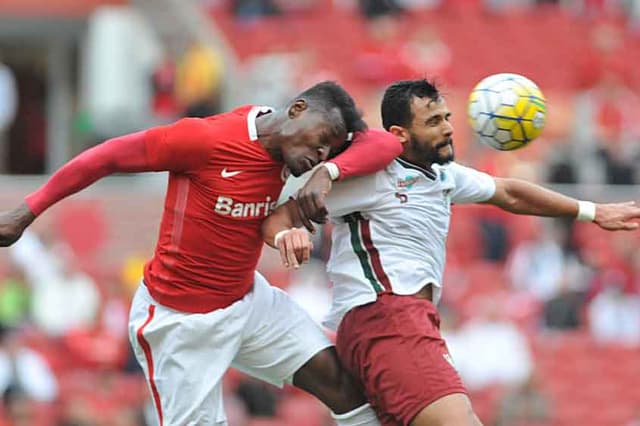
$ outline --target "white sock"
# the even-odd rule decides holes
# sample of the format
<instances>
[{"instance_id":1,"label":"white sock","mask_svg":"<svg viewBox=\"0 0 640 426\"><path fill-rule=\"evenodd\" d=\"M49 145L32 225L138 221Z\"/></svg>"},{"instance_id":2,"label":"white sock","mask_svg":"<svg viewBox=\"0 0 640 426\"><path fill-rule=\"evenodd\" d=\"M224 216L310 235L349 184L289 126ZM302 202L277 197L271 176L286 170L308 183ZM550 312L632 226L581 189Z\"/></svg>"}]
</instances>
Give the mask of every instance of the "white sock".
<instances>
[{"instance_id":1,"label":"white sock","mask_svg":"<svg viewBox=\"0 0 640 426\"><path fill-rule=\"evenodd\" d=\"M381 425L374 411L368 403L365 404L346 413L340 414L331 413L338 426L379 426Z\"/></svg>"}]
</instances>

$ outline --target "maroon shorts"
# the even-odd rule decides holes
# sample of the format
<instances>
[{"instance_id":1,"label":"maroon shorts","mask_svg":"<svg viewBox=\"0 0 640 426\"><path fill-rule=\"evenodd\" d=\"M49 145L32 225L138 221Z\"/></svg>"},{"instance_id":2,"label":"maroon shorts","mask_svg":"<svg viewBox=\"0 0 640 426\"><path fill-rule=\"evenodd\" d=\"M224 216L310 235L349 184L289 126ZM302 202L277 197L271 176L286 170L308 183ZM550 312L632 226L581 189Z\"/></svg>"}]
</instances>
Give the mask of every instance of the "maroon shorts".
<instances>
[{"instance_id":1,"label":"maroon shorts","mask_svg":"<svg viewBox=\"0 0 640 426\"><path fill-rule=\"evenodd\" d=\"M429 300L390 294L379 295L376 302L355 308L348 312L338 329L336 346L340 359L349 372L361 381L368 397L382 424L386 426L409 425L421 410L442 397L455 393L467 393L457 372L453 366L445 342L439 332L440 317L435 307Z\"/></svg>"}]
</instances>

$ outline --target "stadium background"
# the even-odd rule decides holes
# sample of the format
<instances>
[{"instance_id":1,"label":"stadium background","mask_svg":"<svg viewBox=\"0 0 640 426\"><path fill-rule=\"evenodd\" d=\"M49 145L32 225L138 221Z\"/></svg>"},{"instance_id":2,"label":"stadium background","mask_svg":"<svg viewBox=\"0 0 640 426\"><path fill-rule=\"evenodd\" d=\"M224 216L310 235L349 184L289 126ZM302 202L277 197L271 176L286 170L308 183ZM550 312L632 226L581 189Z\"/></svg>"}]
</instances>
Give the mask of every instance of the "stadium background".
<instances>
[{"instance_id":1,"label":"stadium background","mask_svg":"<svg viewBox=\"0 0 640 426\"><path fill-rule=\"evenodd\" d=\"M190 115L214 113L244 103L280 105L301 88L323 79L335 79L347 87L362 107L371 126L379 126L378 104L384 84L400 78L434 77L440 82L454 115L456 153L460 161L499 175L519 177L549 185L578 197L602 201L636 198L640 147L640 2L632 0L518 1L496 0L235 0L2 0L0 7L0 111L0 206L10 209L70 157L106 138ZM454 207L442 306L443 326L455 361L469 387L474 407L486 425L546 425L637 426L640 422L640 264L637 233L609 234L586 224L508 216L489 207ZM145 425L150 413L145 384L127 349L126 322L130 298L155 241L166 175L113 176L51 209L38 219L22 245L0 254L0 425ZM521 151L500 153L481 146L470 134L465 118L466 96L478 79L495 72L518 72L535 80L548 98L548 123L542 137ZM277 390L232 371L224 381L231 425L285 425L318 426L331 424L327 411L311 398L291 388ZM320 235L313 263L293 274L279 268L277 254L266 248L259 268L274 284L285 288L318 319L326 308L331 292L322 268L327 252L328 226Z\"/></svg>"}]
</instances>

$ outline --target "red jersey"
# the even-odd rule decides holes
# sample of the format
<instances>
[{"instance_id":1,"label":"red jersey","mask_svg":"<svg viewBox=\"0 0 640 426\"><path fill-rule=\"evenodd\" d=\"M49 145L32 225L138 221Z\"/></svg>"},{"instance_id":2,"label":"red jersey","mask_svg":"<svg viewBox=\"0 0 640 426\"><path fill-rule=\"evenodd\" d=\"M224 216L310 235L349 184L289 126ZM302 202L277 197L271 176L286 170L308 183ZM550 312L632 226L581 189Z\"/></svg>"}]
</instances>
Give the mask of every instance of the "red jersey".
<instances>
[{"instance_id":1,"label":"red jersey","mask_svg":"<svg viewBox=\"0 0 640 426\"><path fill-rule=\"evenodd\" d=\"M255 269L262 247L261 222L274 208L283 184L284 164L273 161L258 140L255 119L265 109L247 106L231 112L203 119L185 119L171 125L114 138L85 151L60 168L42 187L24 199L36 217L55 203L109 174L152 171L169 171L170 175L159 239L154 257L145 267L144 280L154 298L164 305L185 312L206 312L226 306L243 297L251 288ZM340 178L368 174L381 169L402 152L402 145L396 137L384 131L369 130L357 133L350 147L331 161L338 167Z\"/></svg>"},{"instance_id":2,"label":"red jersey","mask_svg":"<svg viewBox=\"0 0 640 426\"><path fill-rule=\"evenodd\" d=\"M248 106L205 119L184 119L174 124L149 130L146 134L147 157L151 168L170 171L167 195L155 255L145 266L144 280L152 296L161 304L177 310L196 313L206 312L227 306L243 297L251 288L254 278L254 272L262 249L261 223L274 208L283 185L283 163L274 161L258 140L254 121L261 108Z\"/></svg>"}]
</instances>

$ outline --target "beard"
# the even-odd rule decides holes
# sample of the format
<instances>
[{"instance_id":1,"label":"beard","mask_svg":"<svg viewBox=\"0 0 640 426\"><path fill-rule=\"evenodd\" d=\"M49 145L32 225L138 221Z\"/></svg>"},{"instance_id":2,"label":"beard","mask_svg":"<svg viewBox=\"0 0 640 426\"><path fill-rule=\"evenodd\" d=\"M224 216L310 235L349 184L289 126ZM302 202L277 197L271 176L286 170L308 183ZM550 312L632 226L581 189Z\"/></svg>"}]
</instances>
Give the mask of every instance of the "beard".
<instances>
[{"instance_id":1,"label":"beard","mask_svg":"<svg viewBox=\"0 0 640 426\"><path fill-rule=\"evenodd\" d=\"M452 137L438 143L431 147L425 149L424 144L419 143L415 135L411 135L411 141L413 152L420 153L421 157L425 159L425 164L436 164L443 165L455 160L455 156ZM448 146L450 147L450 153L442 154L441 149Z\"/></svg>"},{"instance_id":2,"label":"beard","mask_svg":"<svg viewBox=\"0 0 640 426\"><path fill-rule=\"evenodd\" d=\"M447 164L455 159L455 155L452 138L440 144L436 145L433 151L433 163L441 165ZM441 154L440 151L443 147L450 147L450 153L445 154Z\"/></svg>"}]
</instances>

